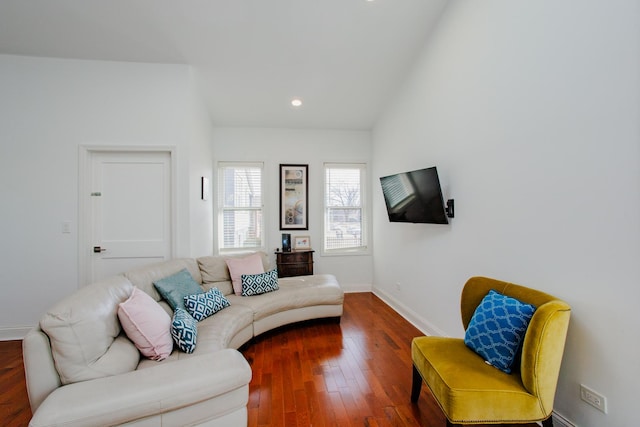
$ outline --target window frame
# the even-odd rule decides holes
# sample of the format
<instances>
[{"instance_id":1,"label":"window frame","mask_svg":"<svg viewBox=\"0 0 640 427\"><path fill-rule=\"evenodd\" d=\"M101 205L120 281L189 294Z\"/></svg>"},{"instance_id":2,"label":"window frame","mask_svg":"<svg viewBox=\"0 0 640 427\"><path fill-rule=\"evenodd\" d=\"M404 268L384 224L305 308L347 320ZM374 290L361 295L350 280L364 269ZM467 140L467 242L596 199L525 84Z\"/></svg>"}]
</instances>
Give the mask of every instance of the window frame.
<instances>
[{"instance_id":1,"label":"window frame","mask_svg":"<svg viewBox=\"0 0 640 427\"><path fill-rule=\"evenodd\" d=\"M321 255L326 256L363 255L371 255L369 229L369 213L368 198L369 186L367 178L368 176L368 164L365 162L325 162L323 165L323 189L322 193L323 203L323 225ZM326 240L330 232L329 211L327 192L327 169L358 169L360 172L360 206L359 204L361 223L361 245L356 247L327 249Z\"/></svg>"},{"instance_id":2,"label":"window frame","mask_svg":"<svg viewBox=\"0 0 640 427\"><path fill-rule=\"evenodd\" d=\"M259 161L249 162L219 161L217 164L216 221L217 238L215 240L216 248L218 254L225 254L258 251L266 251L267 243L267 233L265 227L265 163ZM225 182L224 175L224 171L230 168L241 168L243 167L259 168L260 172L260 185L261 203L259 207L224 207L224 188ZM238 210L260 212L260 222L258 226L261 231L261 244L257 246L224 247L224 216L225 212L240 211Z\"/></svg>"}]
</instances>

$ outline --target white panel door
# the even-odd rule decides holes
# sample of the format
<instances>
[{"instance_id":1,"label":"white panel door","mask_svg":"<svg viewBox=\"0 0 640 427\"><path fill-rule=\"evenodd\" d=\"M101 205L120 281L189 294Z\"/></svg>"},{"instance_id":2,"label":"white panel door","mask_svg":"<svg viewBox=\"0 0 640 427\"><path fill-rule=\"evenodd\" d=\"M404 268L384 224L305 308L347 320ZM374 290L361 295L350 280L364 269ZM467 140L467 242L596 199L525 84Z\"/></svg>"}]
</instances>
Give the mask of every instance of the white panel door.
<instances>
[{"instance_id":1,"label":"white panel door","mask_svg":"<svg viewBox=\"0 0 640 427\"><path fill-rule=\"evenodd\" d=\"M94 281L129 270L134 267L171 258L171 156L169 152L91 152L91 197L90 201L91 223L91 247L85 249L91 252L90 259L90 280Z\"/></svg>"}]
</instances>

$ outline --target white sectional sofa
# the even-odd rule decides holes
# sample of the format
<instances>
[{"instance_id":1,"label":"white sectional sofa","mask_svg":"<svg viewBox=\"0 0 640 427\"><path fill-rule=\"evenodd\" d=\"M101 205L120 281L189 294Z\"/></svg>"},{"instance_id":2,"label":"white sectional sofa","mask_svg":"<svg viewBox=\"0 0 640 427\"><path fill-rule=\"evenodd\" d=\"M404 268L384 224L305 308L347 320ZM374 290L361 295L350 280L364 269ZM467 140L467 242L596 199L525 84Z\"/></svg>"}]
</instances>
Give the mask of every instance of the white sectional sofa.
<instances>
[{"instance_id":1,"label":"white sectional sofa","mask_svg":"<svg viewBox=\"0 0 640 427\"><path fill-rule=\"evenodd\" d=\"M241 426L247 424L248 385L251 378L251 367L237 349L255 336L285 324L318 318L341 318L344 293L333 275L319 275L279 278L279 290L254 296L234 295L226 262L223 256L209 256L196 259L175 259L136 269L81 288L48 310L36 327L28 333L23 342L23 351L28 392L33 415L30 426L106 426L116 425L139 426ZM143 357L123 331L117 313L119 304L128 299L136 287L148 294L171 315L172 311L152 283L186 268L204 292L215 286L226 296L231 305L197 323L197 343L194 351L188 354L175 348L165 360L157 361ZM260 252L265 271L271 268L267 255Z\"/></svg>"}]
</instances>

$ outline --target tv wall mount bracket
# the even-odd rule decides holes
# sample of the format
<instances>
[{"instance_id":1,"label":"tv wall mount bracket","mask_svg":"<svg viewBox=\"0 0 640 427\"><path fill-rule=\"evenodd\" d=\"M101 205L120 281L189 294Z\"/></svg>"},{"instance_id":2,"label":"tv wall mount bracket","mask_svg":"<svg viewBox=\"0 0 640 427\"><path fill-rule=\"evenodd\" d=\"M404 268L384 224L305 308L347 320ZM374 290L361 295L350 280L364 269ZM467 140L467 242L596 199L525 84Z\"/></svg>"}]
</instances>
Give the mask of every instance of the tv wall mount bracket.
<instances>
[{"instance_id":1,"label":"tv wall mount bracket","mask_svg":"<svg viewBox=\"0 0 640 427\"><path fill-rule=\"evenodd\" d=\"M446 203L446 209L445 209L447 217L450 218L454 218L454 199L448 199Z\"/></svg>"}]
</instances>

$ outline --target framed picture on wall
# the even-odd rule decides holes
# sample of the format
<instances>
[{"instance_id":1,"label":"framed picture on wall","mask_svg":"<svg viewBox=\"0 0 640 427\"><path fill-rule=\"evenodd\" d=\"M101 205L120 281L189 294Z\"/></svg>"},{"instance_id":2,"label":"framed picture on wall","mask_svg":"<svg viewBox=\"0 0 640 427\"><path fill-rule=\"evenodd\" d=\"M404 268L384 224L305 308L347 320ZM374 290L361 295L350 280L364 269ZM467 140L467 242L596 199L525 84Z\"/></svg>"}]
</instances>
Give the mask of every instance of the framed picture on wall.
<instances>
[{"instance_id":1,"label":"framed picture on wall","mask_svg":"<svg viewBox=\"0 0 640 427\"><path fill-rule=\"evenodd\" d=\"M280 230L308 230L308 165L280 164Z\"/></svg>"}]
</instances>

